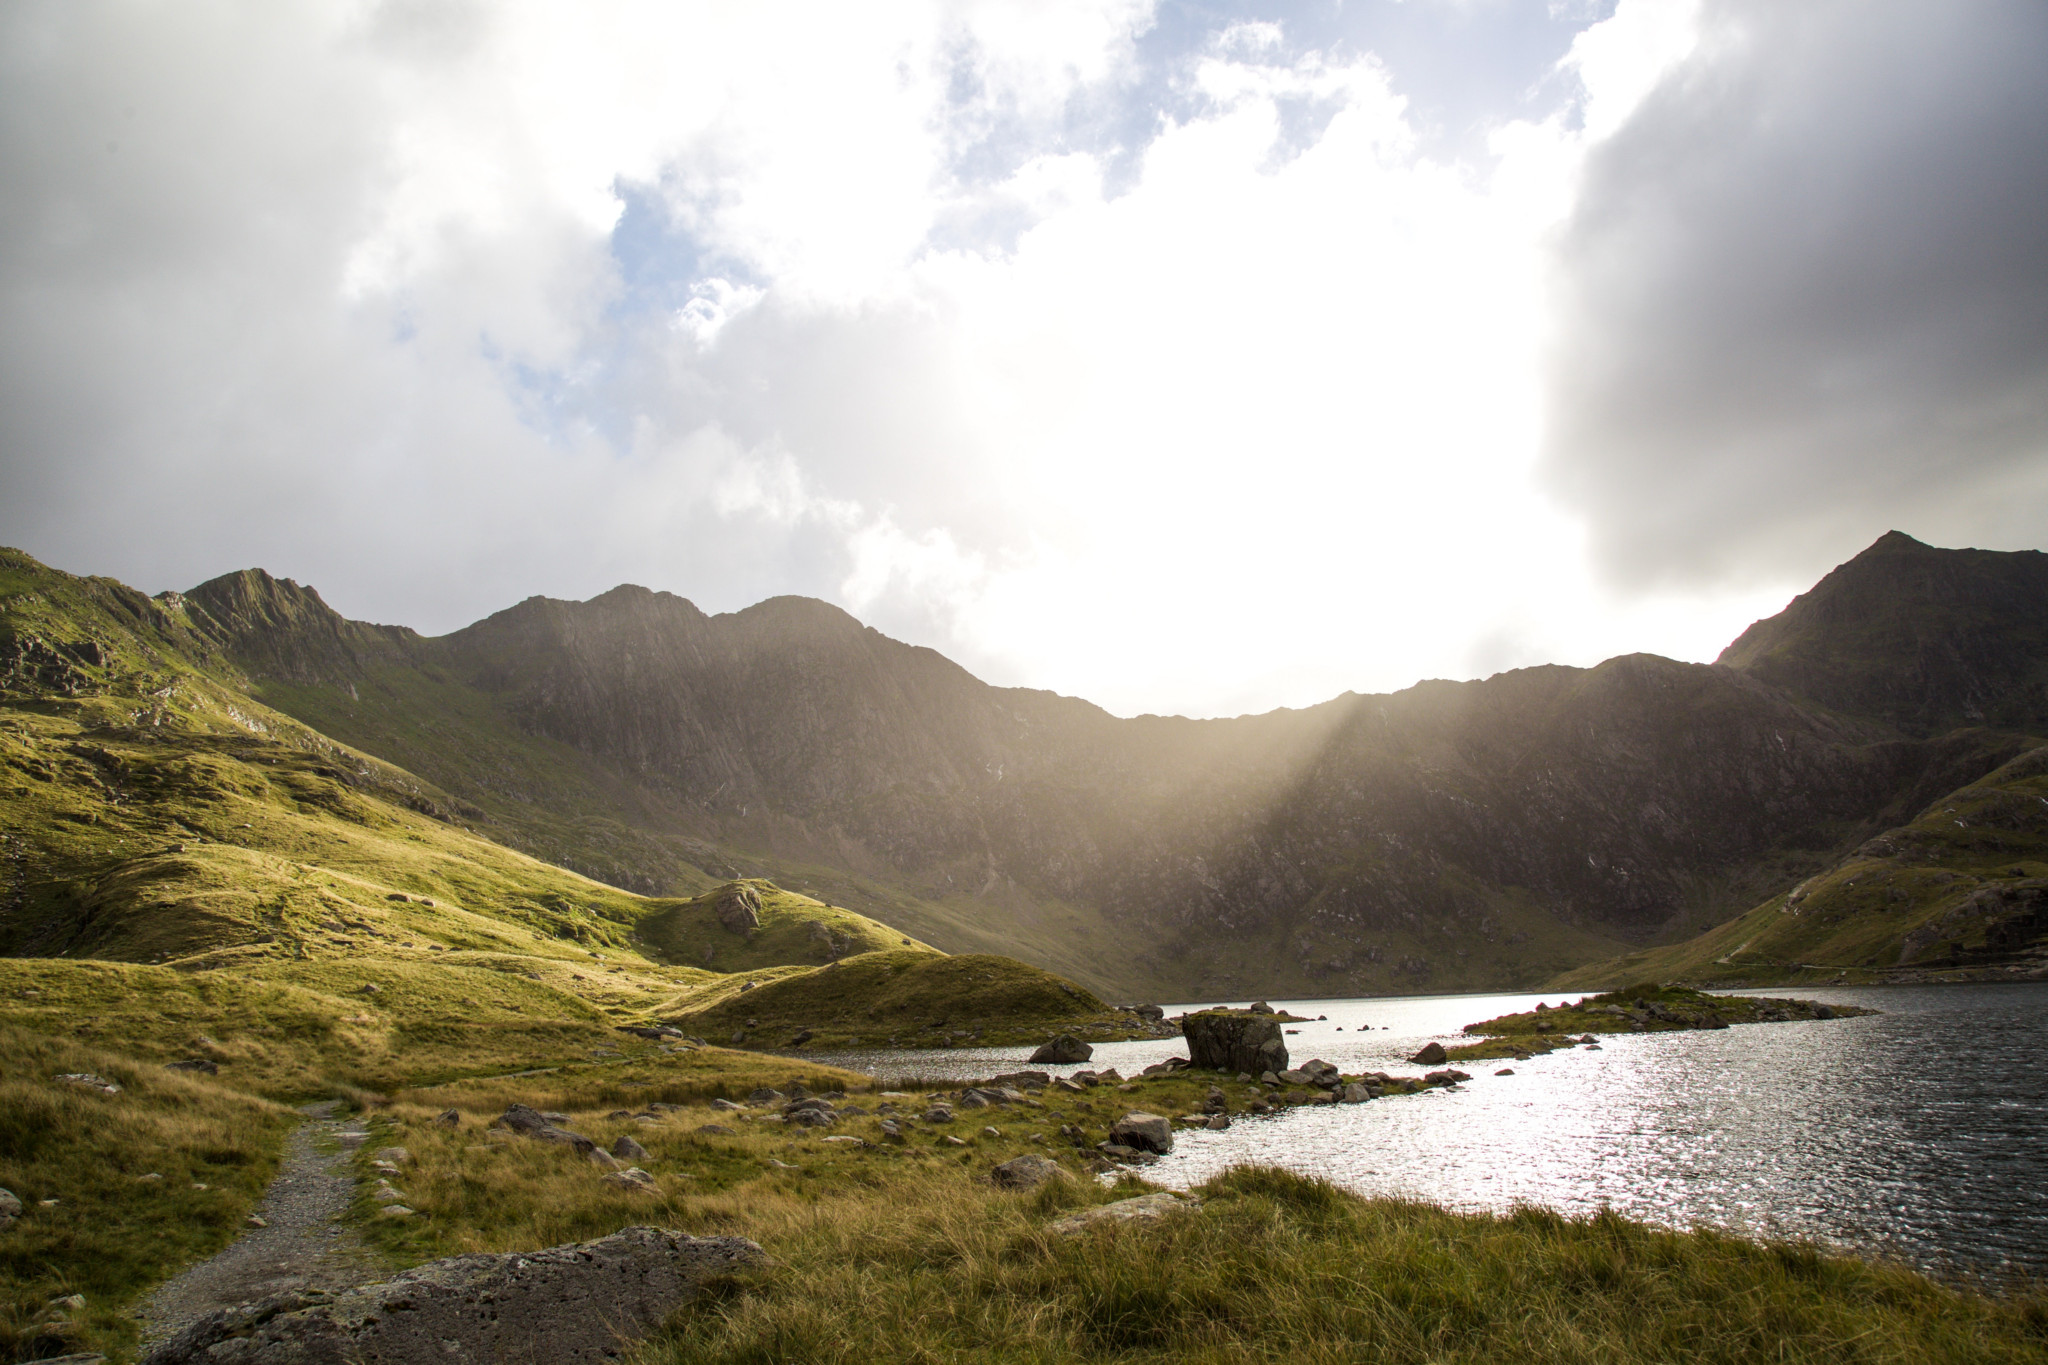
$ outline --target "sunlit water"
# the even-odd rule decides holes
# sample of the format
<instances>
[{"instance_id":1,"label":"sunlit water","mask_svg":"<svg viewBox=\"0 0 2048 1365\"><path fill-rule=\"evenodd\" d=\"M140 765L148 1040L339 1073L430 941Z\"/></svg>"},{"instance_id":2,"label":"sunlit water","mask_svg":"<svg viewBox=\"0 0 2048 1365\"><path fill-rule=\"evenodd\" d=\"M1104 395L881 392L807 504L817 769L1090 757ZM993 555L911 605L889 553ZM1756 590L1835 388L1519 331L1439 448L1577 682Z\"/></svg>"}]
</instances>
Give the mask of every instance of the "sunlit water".
<instances>
[{"instance_id":1,"label":"sunlit water","mask_svg":"<svg viewBox=\"0 0 2048 1365\"><path fill-rule=\"evenodd\" d=\"M1567 1050L1523 1062L1466 1064L1474 1079L1460 1089L1237 1119L1227 1132L1186 1131L1147 1178L1174 1187L1194 1186L1233 1163L1260 1161L1326 1177L1364 1193L1415 1197L1461 1209L1500 1210L1528 1202L1580 1214L1603 1206L1658 1223L1805 1237L1897 1256L1934 1268L2048 1272L2048 983L1980 986L1802 989L1800 997L1870 1006L1885 1013L1842 1020L1742 1026L1720 1031L1605 1036L1603 1051ZM1452 1043L1463 1024L1565 998L1556 994L1272 1002L1328 1021L1298 1024L1287 1043L1294 1062L1320 1056L1346 1071L1417 1072L1403 1060L1431 1037ZM1028 1049L963 1049L844 1054L821 1058L893 1079L969 1079L1023 1066ZM1116 1067L1126 1075L1186 1049L1177 1039L1098 1045L1088 1068ZM1229 1084L1235 1110L1246 1088ZM1059 1075L1081 1067L1039 1067Z\"/></svg>"}]
</instances>

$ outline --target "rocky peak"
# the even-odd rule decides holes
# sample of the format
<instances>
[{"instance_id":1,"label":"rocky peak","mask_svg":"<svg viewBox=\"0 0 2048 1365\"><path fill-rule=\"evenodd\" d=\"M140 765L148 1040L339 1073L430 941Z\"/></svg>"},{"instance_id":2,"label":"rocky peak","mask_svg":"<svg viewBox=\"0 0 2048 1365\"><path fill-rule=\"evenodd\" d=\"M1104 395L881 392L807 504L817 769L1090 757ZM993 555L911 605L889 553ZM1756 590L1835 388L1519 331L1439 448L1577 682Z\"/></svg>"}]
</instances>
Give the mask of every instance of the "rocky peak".
<instances>
[{"instance_id":1,"label":"rocky peak","mask_svg":"<svg viewBox=\"0 0 2048 1365\"><path fill-rule=\"evenodd\" d=\"M190 626L231 655L250 674L303 683L349 681L358 677L370 661L406 657L422 639L406 627L374 625L351 621L326 604L317 591L289 579L277 579L260 568L244 570L214 578L184 593L159 595L166 606L182 606Z\"/></svg>"},{"instance_id":2,"label":"rocky peak","mask_svg":"<svg viewBox=\"0 0 2048 1365\"><path fill-rule=\"evenodd\" d=\"M1932 734L1961 725L1989 725L2038 730L2048 727L2048 557L2036 551L2005 552L1931 547L1895 530L1831 573L1777 615L1754 624L1724 651L1717 662L1844 712L1878 718L1914 736Z\"/></svg>"}]
</instances>

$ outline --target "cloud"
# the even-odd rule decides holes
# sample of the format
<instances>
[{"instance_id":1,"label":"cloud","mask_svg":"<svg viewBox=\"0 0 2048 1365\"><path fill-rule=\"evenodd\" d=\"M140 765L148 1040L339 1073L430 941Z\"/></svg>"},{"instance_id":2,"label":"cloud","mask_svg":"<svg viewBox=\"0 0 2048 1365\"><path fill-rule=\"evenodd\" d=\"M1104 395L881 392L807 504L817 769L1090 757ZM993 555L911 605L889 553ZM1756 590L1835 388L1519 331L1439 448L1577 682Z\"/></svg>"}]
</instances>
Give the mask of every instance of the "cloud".
<instances>
[{"instance_id":1,"label":"cloud","mask_svg":"<svg viewBox=\"0 0 2048 1365\"><path fill-rule=\"evenodd\" d=\"M1060 688L1126 711L1234 712L1550 659L1586 662L1629 647L1711 656L1781 585L1624 598L1590 576L1583 527L1537 494L1547 236L1571 209L1585 148L1634 135L1683 52L1689 9L1630 0L1584 30L1553 103L1532 110L1517 77L1481 159L1454 159L1420 129L1389 63L1273 9L973 3L784 9L668 4L413 3L164 7L26 0L0 15L0 536L68 567L173 588L252 562L315 584L349 614L444 631L532 593L581 598L635 580L725 611L779 592L820 595L1000 681ZM1563 44L1551 23L1531 50L1501 70L1551 69Z\"/></svg>"},{"instance_id":2,"label":"cloud","mask_svg":"<svg viewBox=\"0 0 2048 1365\"><path fill-rule=\"evenodd\" d=\"M1942 543L2036 544L2048 510L2048 113L2048 10L2024 0L1965 0L1944 4L1708 0L1694 47L1592 153L1558 252L1559 330L1549 381L1548 485L1589 518L1594 544L1609 572L1624 580L1693 582L1824 569L1892 525Z\"/></svg>"}]
</instances>

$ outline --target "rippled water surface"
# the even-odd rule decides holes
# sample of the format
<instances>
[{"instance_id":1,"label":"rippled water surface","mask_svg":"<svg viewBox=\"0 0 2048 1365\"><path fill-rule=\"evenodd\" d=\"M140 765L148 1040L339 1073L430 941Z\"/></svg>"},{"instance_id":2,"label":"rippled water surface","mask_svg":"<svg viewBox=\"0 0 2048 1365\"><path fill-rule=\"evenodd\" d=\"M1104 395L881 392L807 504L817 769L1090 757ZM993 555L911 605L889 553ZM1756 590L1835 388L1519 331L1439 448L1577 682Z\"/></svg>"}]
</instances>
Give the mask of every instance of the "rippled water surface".
<instances>
[{"instance_id":1,"label":"rippled water surface","mask_svg":"<svg viewBox=\"0 0 2048 1365\"><path fill-rule=\"evenodd\" d=\"M1842 1020L1742 1026L1722 1031L1606 1036L1603 1051L1569 1050L1522 1062L1466 1065L1474 1080L1458 1089L1239 1120L1226 1132L1187 1131L1147 1178L1179 1188L1199 1183L1230 1164L1255 1160L1325 1176L1364 1193L1412 1196L1459 1208L1499 1210L1523 1201L1581 1213L1603 1206L1656 1222L1808 1237L1902 1256L1927 1266L2048 1272L2048 983L2006 985L1799 990L1803 998L1871 1006L1885 1013ZM1329 1016L1286 1039L1294 1061L1322 1057L1345 1070L1419 1071L1402 1060L1430 1037L1452 1042L1463 1024L1565 998L1554 994L1273 1002L1298 1014ZM1026 1049L844 1054L826 1059L891 1078L974 1078L1023 1065ZM1126 1074L1186 1050L1178 1039L1099 1045L1089 1067L1115 1066ZM1245 1087L1229 1085L1235 1108Z\"/></svg>"}]
</instances>

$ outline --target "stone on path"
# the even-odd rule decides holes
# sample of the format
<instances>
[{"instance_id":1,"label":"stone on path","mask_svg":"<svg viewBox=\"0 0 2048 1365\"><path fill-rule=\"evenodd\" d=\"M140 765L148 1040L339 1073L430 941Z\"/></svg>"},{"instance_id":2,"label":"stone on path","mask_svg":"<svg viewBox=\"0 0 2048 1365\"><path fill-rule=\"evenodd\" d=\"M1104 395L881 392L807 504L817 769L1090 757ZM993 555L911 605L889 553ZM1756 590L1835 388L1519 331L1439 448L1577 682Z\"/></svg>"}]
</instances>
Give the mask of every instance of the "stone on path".
<instances>
[{"instance_id":1,"label":"stone on path","mask_svg":"<svg viewBox=\"0 0 2048 1365\"><path fill-rule=\"evenodd\" d=\"M697 1238L653 1227L635 1227L596 1241L524 1253L465 1255L431 1263L382 1282L334 1293L291 1292L211 1313L144 1355L142 1365L283 1365L287 1362L375 1361L382 1365L443 1365L459 1361L544 1360L570 1365L609 1365L624 1346L649 1334L709 1278L768 1262L758 1245L738 1237Z\"/></svg>"}]
</instances>

